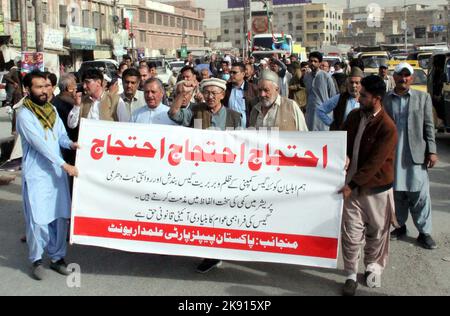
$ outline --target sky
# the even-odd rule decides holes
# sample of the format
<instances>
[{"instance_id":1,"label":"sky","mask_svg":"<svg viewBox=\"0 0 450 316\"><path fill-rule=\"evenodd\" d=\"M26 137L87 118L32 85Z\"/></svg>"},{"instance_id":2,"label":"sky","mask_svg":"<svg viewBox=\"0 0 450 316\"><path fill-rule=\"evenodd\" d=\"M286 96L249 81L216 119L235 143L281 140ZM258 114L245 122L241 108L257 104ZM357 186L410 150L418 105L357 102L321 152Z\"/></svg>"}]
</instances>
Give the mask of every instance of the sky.
<instances>
[{"instance_id":1,"label":"sky","mask_svg":"<svg viewBox=\"0 0 450 316\"><path fill-rule=\"evenodd\" d=\"M220 27L220 11L227 9L227 0L195 0L198 7L202 7L207 10L206 14L205 25L209 28ZM368 5L370 3L379 3L382 7L386 6L403 5L404 0L377 1L375 0L351 0L352 7ZM427 0L426 3L427 4L431 5L444 4L448 2L445 0ZM328 2L335 5L339 5L345 8L347 1L345 0L334 0ZM407 4L425 3L425 1L421 2L417 0L406 0ZM325 3L328 1L317 1L313 0L313 3Z\"/></svg>"}]
</instances>

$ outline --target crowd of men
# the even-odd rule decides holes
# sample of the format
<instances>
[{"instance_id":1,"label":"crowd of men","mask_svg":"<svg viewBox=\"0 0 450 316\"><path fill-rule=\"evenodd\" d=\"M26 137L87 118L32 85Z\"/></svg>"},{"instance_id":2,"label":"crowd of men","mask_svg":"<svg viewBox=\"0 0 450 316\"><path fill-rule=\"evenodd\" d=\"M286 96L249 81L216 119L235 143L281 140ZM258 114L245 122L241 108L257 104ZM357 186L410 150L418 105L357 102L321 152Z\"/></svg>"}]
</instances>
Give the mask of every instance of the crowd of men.
<instances>
[{"instance_id":1,"label":"crowd of men","mask_svg":"<svg viewBox=\"0 0 450 316\"><path fill-rule=\"evenodd\" d=\"M357 277L361 248L364 244L364 258L366 286L379 288L382 273L387 264L390 241L404 237L407 233L406 222L410 213L419 232L417 242L426 249L436 249L432 236L431 202L427 169L434 167L438 160L430 95L410 89L414 76L414 70L408 63L401 63L395 69L393 78L389 78L381 67L379 75L364 76L364 67L356 62L332 65L334 72L319 52L311 52L308 62L300 62L293 58L281 60L277 58L260 60L257 65L253 57L237 63L225 58L221 61L211 58L209 67L198 69L192 60L188 60L186 65L168 87L158 79L155 65L142 62L135 67L128 58L120 66L117 79L108 83L103 73L97 69L87 70L79 82L74 74L63 74L58 81L59 94L53 95L57 84L51 73L35 72L27 74L23 80L25 94L17 113L16 125L23 149L23 195L26 224L26 235L34 279L42 280L45 274L42 259L45 248L51 260L50 268L62 274L69 274L64 258L67 250L66 240L68 223L70 216L70 184L67 176L77 176L78 171L74 164L80 118L146 124L178 125L204 129L213 128L223 130L227 128L277 128L281 131L348 131L348 160L346 185L340 191L345 200L342 228L342 251L347 278L343 290L344 295L355 295L358 286ZM204 259L198 268L198 272L205 273L221 264L220 260Z\"/></svg>"}]
</instances>

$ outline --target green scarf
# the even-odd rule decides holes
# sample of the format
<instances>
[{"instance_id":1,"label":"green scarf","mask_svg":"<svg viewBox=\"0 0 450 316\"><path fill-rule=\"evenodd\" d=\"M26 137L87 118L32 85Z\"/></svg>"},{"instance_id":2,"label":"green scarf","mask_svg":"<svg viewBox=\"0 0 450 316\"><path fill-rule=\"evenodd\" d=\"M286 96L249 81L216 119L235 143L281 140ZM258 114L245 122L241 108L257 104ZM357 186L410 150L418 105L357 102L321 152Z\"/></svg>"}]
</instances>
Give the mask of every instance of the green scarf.
<instances>
[{"instance_id":1,"label":"green scarf","mask_svg":"<svg viewBox=\"0 0 450 316\"><path fill-rule=\"evenodd\" d=\"M52 130L56 122L56 112L52 104L48 102L44 105L40 106L34 103L30 98L26 98L23 103L24 106L28 109L37 117L39 121L42 125L45 131L49 130L48 129Z\"/></svg>"}]
</instances>

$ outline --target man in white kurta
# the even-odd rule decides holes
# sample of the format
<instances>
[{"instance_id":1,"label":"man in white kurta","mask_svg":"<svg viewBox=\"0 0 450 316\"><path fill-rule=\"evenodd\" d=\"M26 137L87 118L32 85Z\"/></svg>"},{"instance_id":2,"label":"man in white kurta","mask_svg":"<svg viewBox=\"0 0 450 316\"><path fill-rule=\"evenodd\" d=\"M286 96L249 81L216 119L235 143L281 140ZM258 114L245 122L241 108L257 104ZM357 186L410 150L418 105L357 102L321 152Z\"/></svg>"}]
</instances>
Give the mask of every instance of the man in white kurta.
<instances>
[{"instance_id":1,"label":"man in white kurta","mask_svg":"<svg viewBox=\"0 0 450 316\"><path fill-rule=\"evenodd\" d=\"M24 79L25 88L29 90L29 97L25 99L24 104L17 117L17 129L22 139L23 157L22 163L23 177L23 201L26 226L27 241L29 248L29 260L33 263L32 272L34 277L38 280L44 279L44 271L42 265L42 258L45 248L51 261L50 268L66 276L68 272L64 259L67 247L66 242L71 202L67 174L77 176L77 169L69 165L62 159L61 148L70 149L75 149L78 145L69 139L63 124L56 112L55 108L48 103L43 89L45 79L40 72L33 73L27 75Z\"/></svg>"}]
</instances>

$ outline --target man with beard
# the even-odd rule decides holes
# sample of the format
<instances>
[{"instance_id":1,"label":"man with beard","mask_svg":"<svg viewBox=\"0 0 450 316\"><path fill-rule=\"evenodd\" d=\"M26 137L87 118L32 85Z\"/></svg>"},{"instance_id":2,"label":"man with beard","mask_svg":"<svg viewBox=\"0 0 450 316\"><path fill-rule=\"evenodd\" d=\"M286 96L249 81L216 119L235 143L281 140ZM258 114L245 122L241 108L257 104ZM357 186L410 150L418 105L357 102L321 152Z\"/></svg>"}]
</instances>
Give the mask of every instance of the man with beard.
<instances>
[{"instance_id":1,"label":"man with beard","mask_svg":"<svg viewBox=\"0 0 450 316\"><path fill-rule=\"evenodd\" d=\"M317 115L317 107L319 106L337 94L337 91L335 83L332 77L326 72L319 69L320 65L323 60L323 55L319 52L312 52L309 56L309 60L311 72L306 74L304 78L304 82L306 87L308 99L307 104L306 117L308 129L311 131L328 131L329 127L324 124Z\"/></svg>"},{"instance_id":2,"label":"man with beard","mask_svg":"<svg viewBox=\"0 0 450 316\"><path fill-rule=\"evenodd\" d=\"M261 76L258 88L259 90L259 103L254 106L250 115L250 127L261 128L273 128L275 127L282 131L308 131L303 113L295 101L291 100L280 95L279 78L277 74L269 70L264 70Z\"/></svg>"},{"instance_id":3,"label":"man with beard","mask_svg":"<svg viewBox=\"0 0 450 316\"><path fill-rule=\"evenodd\" d=\"M354 67L347 80L347 90L346 92L335 96L317 108L317 114L325 125L330 126L330 130L335 131L340 129L350 113L352 111L360 107L359 100L359 95L361 88L361 81L364 77L364 73L358 68ZM332 117L329 117L330 113L334 113Z\"/></svg>"},{"instance_id":4,"label":"man with beard","mask_svg":"<svg viewBox=\"0 0 450 316\"><path fill-rule=\"evenodd\" d=\"M283 97L288 97L289 95L289 82L291 81L292 77L291 73L288 72L287 69L286 65L281 61L275 58L272 58L270 65L270 69L279 76L279 80L278 85L280 89L280 95Z\"/></svg>"},{"instance_id":5,"label":"man with beard","mask_svg":"<svg viewBox=\"0 0 450 316\"><path fill-rule=\"evenodd\" d=\"M386 111L395 122L399 135L395 168L395 181L394 188L397 219L401 227L393 231L391 235L392 241L407 236L406 222L410 211L419 234L417 241L424 249L437 249L436 243L431 236L432 230L432 206L430 192L430 184L428 174L428 169L434 168L438 161L435 133L432 110L432 100L430 94L410 89L412 83L414 79L414 71L411 65L402 62L395 68L394 77L396 88L385 97L385 105Z\"/></svg>"},{"instance_id":6,"label":"man with beard","mask_svg":"<svg viewBox=\"0 0 450 316\"><path fill-rule=\"evenodd\" d=\"M369 76L361 81L360 104L361 108L351 112L342 129L348 133L347 154L350 159L350 167L347 174L346 186L338 192L344 196L344 205L342 223L342 248L346 280L343 290L343 296L354 296L358 286L357 277L361 248L365 241L364 251L365 278L368 288L381 287L381 275L386 266L389 252L389 235L391 223L395 225L395 211L393 190L395 149L397 142L397 132L394 123L382 107L382 100L386 93L386 87L384 82L379 76Z\"/></svg>"},{"instance_id":7,"label":"man with beard","mask_svg":"<svg viewBox=\"0 0 450 316\"><path fill-rule=\"evenodd\" d=\"M201 127L195 127L203 129L213 128L221 130L228 128L237 128L241 127L241 115L234 111L223 106L222 101L225 97L226 83L224 80L214 78L205 80L201 83L201 91L205 99L205 103L199 103L187 108L182 108L182 105L191 94L195 87L194 82L186 81L182 89L182 93L178 94L171 107L169 113L169 117L178 124L187 127L193 127L196 120L201 120Z\"/></svg>"},{"instance_id":8,"label":"man with beard","mask_svg":"<svg viewBox=\"0 0 450 316\"><path fill-rule=\"evenodd\" d=\"M39 72L33 72L24 77L24 86L29 96L24 101L23 106L17 117L17 129L22 139L23 157L22 167L23 173L23 198L26 227L27 241L29 248L29 258L32 263L32 274L35 279L42 280L45 276L42 259L45 248L51 260L50 268L65 276L70 274L64 261L67 247L66 242L71 202L67 175L72 176L77 176L78 172L75 167L66 163L61 156L60 147L74 150L78 148L77 143L73 143L68 137L63 124L55 109L48 101L45 75Z\"/></svg>"}]
</instances>

